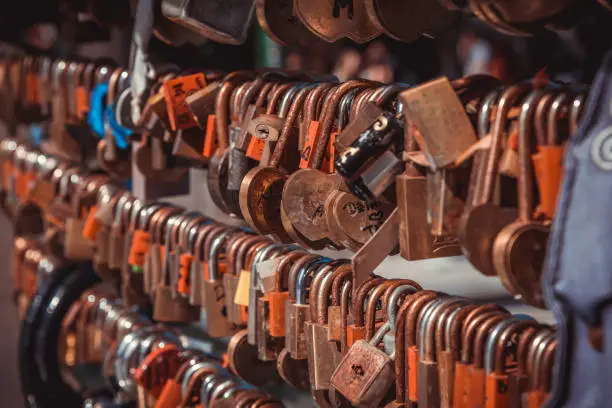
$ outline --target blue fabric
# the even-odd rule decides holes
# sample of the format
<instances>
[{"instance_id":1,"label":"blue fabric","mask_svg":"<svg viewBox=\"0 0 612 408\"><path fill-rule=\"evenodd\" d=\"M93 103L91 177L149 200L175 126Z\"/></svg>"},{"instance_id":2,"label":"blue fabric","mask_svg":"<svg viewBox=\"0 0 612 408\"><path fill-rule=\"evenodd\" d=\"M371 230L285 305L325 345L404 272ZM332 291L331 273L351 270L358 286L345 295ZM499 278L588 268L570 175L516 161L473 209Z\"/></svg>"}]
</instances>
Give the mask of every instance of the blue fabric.
<instances>
[{"instance_id":1,"label":"blue fabric","mask_svg":"<svg viewBox=\"0 0 612 408\"><path fill-rule=\"evenodd\" d=\"M127 149L129 145L127 139L133 132L129 129L120 125L116 120L115 115L114 109L114 105L110 105L105 108L104 117L105 121L110 127L112 131L114 138L115 143L119 149Z\"/></svg>"},{"instance_id":2,"label":"blue fabric","mask_svg":"<svg viewBox=\"0 0 612 408\"><path fill-rule=\"evenodd\" d=\"M95 134L101 138L104 138L104 119L105 99L108 92L108 83L103 83L96 86L91 93L90 108L88 115L88 123Z\"/></svg>"},{"instance_id":3,"label":"blue fabric","mask_svg":"<svg viewBox=\"0 0 612 408\"><path fill-rule=\"evenodd\" d=\"M612 263L612 252L607 248L608 236L612 237L612 123L612 53L607 54L592 85L584 114L576 134L568 141L565 162L565 176L549 242L546 263L542 281L544 293L549 306L556 318L558 343L555 364L555 373L551 396L545 407L550 408L562 407L591 408L607 406L612 396L612 389L609 385L612 367L611 343L612 317L609 307L612 296L612 275L609 268ZM603 323L603 353L592 348L590 338L590 328Z\"/></svg>"},{"instance_id":4,"label":"blue fabric","mask_svg":"<svg viewBox=\"0 0 612 408\"><path fill-rule=\"evenodd\" d=\"M32 143L36 146L40 146L40 145L42 141L45 137L45 132L43 127L39 124L34 124L30 125L30 135Z\"/></svg>"}]
</instances>

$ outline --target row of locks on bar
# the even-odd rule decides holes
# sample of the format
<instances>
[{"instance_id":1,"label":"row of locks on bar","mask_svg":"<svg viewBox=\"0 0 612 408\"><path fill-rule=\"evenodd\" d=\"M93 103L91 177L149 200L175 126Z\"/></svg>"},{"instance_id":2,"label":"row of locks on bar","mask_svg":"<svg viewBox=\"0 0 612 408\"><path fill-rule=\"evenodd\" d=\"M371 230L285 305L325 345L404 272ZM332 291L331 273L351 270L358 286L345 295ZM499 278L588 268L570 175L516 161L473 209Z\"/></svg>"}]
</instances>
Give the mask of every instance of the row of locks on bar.
<instances>
[{"instance_id":1,"label":"row of locks on bar","mask_svg":"<svg viewBox=\"0 0 612 408\"><path fill-rule=\"evenodd\" d=\"M2 118L16 134L31 127L17 125L36 123L43 150L95 170L103 170L115 180L127 180L136 170L149 180L172 186L173 195L189 192L189 167L207 168L205 183L216 206L227 214L244 220L251 230L280 242L317 250L326 248L355 250L352 265L359 282L369 275L390 254L398 252L408 261L464 254L477 270L488 276L498 276L508 291L533 306L544 307L539 281L549 232L562 179L564 145L576 128L584 105L585 87L565 86L539 79L508 86L489 76L480 75L454 80L441 78L413 87L397 84L384 85L356 79L341 83L300 73L274 71L224 73L204 71L160 73L141 106L133 97L128 75L123 69L84 63L28 57L4 60L0 66ZM4 156L4 189L21 195L37 164L5 145ZM110 231L118 236L127 226L154 222L130 216L131 205L122 201L114 207L118 214Z\"/></svg>"},{"instance_id":2,"label":"row of locks on bar","mask_svg":"<svg viewBox=\"0 0 612 408\"><path fill-rule=\"evenodd\" d=\"M225 368L245 382L258 386L280 381L310 392L321 407L540 407L549 394L557 340L554 328L523 315L513 315L502 307L429 290L410 279L389 280L372 276L358 282L349 259L334 260L308 252L295 244L277 243L248 229L226 226L190 210L159 202L143 203L102 173L83 169L71 162L49 156L14 140L6 139L0 142L3 171L4 208L16 225L13 278L20 310L25 310L49 277L49 266L92 260L93 271L107 283L82 294L83 287L63 319L59 345L63 366L100 362L104 372L124 398L137 398L140 407L208 406L278 406L279 402L231 377ZM183 345L174 328L194 321L212 338L230 337L225 359L221 361ZM151 319L142 313L152 304ZM75 276L82 277L88 273L77 269Z\"/></svg>"}]
</instances>

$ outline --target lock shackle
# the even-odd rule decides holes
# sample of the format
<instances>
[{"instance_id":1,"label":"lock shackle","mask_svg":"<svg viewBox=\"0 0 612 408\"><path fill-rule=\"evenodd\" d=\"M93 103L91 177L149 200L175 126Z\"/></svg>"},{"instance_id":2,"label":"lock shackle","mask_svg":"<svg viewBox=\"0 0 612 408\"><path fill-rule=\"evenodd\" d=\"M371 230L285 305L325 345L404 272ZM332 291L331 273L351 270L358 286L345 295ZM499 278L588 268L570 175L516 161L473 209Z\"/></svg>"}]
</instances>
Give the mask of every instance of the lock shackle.
<instances>
[{"instance_id":1,"label":"lock shackle","mask_svg":"<svg viewBox=\"0 0 612 408\"><path fill-rule=\"evenodd\" d=\"M187 211L182 214L177 228L172 238L172 243L175 248L180 246L185 247L186 238L187 232L193 225L198 223L201 219L205 219L204 218L200 211L190 210L192 211Z\"/></svg>"},{"instance_id":2,"label":"lock shackle","mask_svg":"<svg viewBox=\"0 0 612 408\"><path fill-rule=\"evenodd\" d=\"M38 161L39 159L39 177L44 180L50 181L54 171L59 168L65 166L65 163L61 163L53 157L43 156L45 155L40 155Z\"/></svg>"},{"instance_id":3,"label":"lock shackle","mask_svg":"<svg viewBox=\"0 0 612 408\"><path fill-rule=\"evenodd\" d=\"M213 232L221 230L226 227L215 222L211 222L213 223L204 224L199 227L196 234L195 241L193 247L193 254L195 259L203 263L206 259L206 242L208 238Z\"/></svg>"},{"instance_id":4,"label":"lock shackle","mask_svg":"<svg viewBox=\"0 0 612 408\"><path fill-rule=\"evenodd\" d=\"M541 352L546 347L547 341L556 337L555 333L551 330L552 331L544 331L536 335L528 347L526 359L527 372L531 377L532 382L532 386L536 388L539 386L538 381L537 369L536 360Z\"/></svg>"},{"instance_id":5,"label":"lock shackle","mask_svg":"<svg viewBox=\"0 0 612 408\"><path fill-rule=\"evenodd\" d=\"M409 305L406 311L405 324L405 341L407 347L416 346L418 340L417 336L418 332L418 323L421 312L427 305L437 300L441 295L440 293L429 291L421 291L414 295L413 295L408 303Z\"/></svg>"},{"instance_id":6,"label":"lock shackle","mask_svg":"<svg viewBox=\"0 0 612 408\"><path fill-rule=\"evenodd\" d=\"M119 222L120 222L123 228L132 232L136 230L137 224L141 224L137 226L143 229L142 226L146 224L141 223L142 213L145 208L145 204L137 198L131 196L131 205L127 211L122 211L120 215L121 218ZM155 204L150 204L149 208L155 206Z\"/></svg>"},{"instance_id":7,"label":"lock shackle","mask_svg":"<svg viewBox=\"0 0 612 408\"><path fill-rule=\"evenodd\" d=\"M94 86L98 85L102 83L107 82L108 79L111 74L111 69L113 68L107 65L102 65L97 67L97 69L95 73L94 82Z\"/></svg>"},{"instance_id":8,"label":"lock shackle","mask_svg":"<svg viewBox=\"0 0 612 408\"><path fill-rule=\"evenodd\" d=\"M115 332L117 323L120 316L128 312L128 310L120 308L122 302L118 299L110 299L107 305L99 316L98 326L102 326L101 327L104 333L110 337L114 337L111 335Z\"/></svg>"},{"instance_id":9,"label":"lock shackle","mask_svg":"<svg viewBox=\"0 0 612 408\"><path fill-rule=\"evenodd\" d=\"M487 340L485 358L485 372L488 374L493 373L502 374L506 372L505 361L505 355L506 345L516 336L520 336L521 332L526 329L532 327L537 327L537 322L534 320L517 319L513 316L512 318L498 323L491 331ZM517 340L517 347L518 349L518 337Z\"/></svg>"},{"instance_id":10,"label":"lock shackle","mask_svg":"<svg viewBox=\"0 0 612 408\"><path fill-rule=\"evenodd\" d=\"M528 331L529 336L522 336L519 340L519 372L528 375L532 373L533 353L533 349L546 338L554 334L552 328L545 326L541 326L536 332L530 333Z\"/></svg>"},{"instance_id":11,"label":"lock shackle","mask_svg":"<svg viewBox=\"0 0 612 408\"><path fill-rule=\"evenodd\" d=\"M118 387L126 393L133 396L135 393L135 386L133 378L129 374L129 368L126 360L131 357L138 348L137 333L130 333L124 337L118 348L114 364L114 371Z\"/></svg>"},{"instance_id":12,"label":"lock shackle","mask_svg":"<svg viewBox=\"0 0 612 408\"><path fill-rule=\"evenodd\" d=\"M131 208L129 211L131 213L129 225L126 228L126 230L135 231L139 229L148 233L151 234L153 233L152 223L153 219L157 213L159 211L164 207L160 204L140 205L136 202L135 208L134 209L138 211L131 212ZM125 214L124 210L119 213Z\"/></svg>"},{"instance_id":13,"label":"lock shackle","mask_svg":"<svg viewBox=\"0 0 612 408\"><path fill-rule=\"evenodd\" d=\"M90 92L92 88L92 84L94 77L96 66L94 63L87 63L84 67L82 73L78 79L77 77L77 87L81 86L85 88L86 92Z\"/></svg>"},{"instance_id":14,"label":"lock shackle","mask_svg":"<svg viewBox=\"0 0 612 408\"><path fill-rule=\"evenodd\" d=\"M290 300L295 302L297 298L297 283L299 274L301 270L307 267L318 259L322 259L322 256L314 254L307 254L295 261L291 267L289 273L288 283L289 295Z\"/></svg>"},{"instance_id":15,"label":"lock shackle","mask_svg":"<svg viewBox=\"0 0 612 408\"><path fill-rule=\"evenodd\" d=\"M310 319L313 323L317 323L318 313L318 305L317 301L321 288L321 286L325 278L328 277L334 273L334 265L330 262L318 269L311 279L310 287L308 291L308 304L310 308Z\"/></svg>"},{"instance_id":16,"label":"lock shackle","mask_svg":"<svg viewBox=\"0 0 612 408\"><path fill-rule=\"evenodd\" d=\"M223 371L219 371L208 376L204 379L200 388L200 403L204 402L208 403L212 398L213 392L217 386L221 383L231 379L231 377L228 373Z\"/></svg>"},{"instance_id":17,"label":"lock shackle","mask_svg":"<svg viewBox=\"0 0 612 408\"><path fill-rule=\"evenodd\" d=\"M289 276L292 265L299 259L309 255L307 252L298 251L294 251L284 255L280 261L275 272L274 277L273 292L279 292L288 291L289 285Z\"/></svg>"},{"instance_id":18,"label":"lock shackle","mask_svg":"<svg viewBox=\"0 0 612 408\"><path fill-rule=\"evenodd\" d=\"M191 372L189 376L184 376L181 382L181 391L182 399L176 408L181 408L189 406L192 402L192 399L195 397L196 387L199 383L215 375L219 369L214 367L210 367L206 365L202 366L200 366L195 370ZM199 393L196 397L200 397Z\"/></svg>"},{"instance_id":19,"label":"lock shackle","mask_svg":"<svg viewBox=\"0 0 612 408\"><path fill-rule=\"evenodd\" d=\"M244 232L233 236L226 242L226 252L227 256L226 265L226 273L229 276L236 276L236 268L237 258L240 250L243 243L250 239L252 236L248 233Z\"/></svg>"},{"instance_id":20,"label":"lock shackle","mask_svg":"<svg viewBox=\"0 0 612 408\"><path fill-rule=\"evenodd\" d=\"M241 101L246 91L251 85L253 81L246 81L236 86L234 89L233 89L227 102L230 105L227 108L231 118L232 125L236 126L240 126L240 121L241 115L240 111ZM218 95L218 98L221 93L221 91ZM217 118L219 113L218 114L216 110Z\"/></svg>"},{"instance_id":21,"label":"lock shackle","mask_svg":"<svg viewBox=\"0 0 612 408\"><path fill-rule=\"evenodd\" d=\"M540 101L546 98L543 91L536 90L531 92L523 102L519 118L518 158L519 169L519 173L517 185L519 221L528 221L532 218L533 206L533 199L531 175L532 172L530 158L530 147L532 140L531 129L536 109L540 107ZM542 143L539 139L538 144Z\"/></svg>"},{"instance_id":22,"label":"lock shackle","mask_svg":"<svg viewBox=\"0 0 612 408\"><path fill-rule=\"evenodd\" d=\"M337 123L337 128L340 130L344 129L350 121L350 115L352 107L356 99L356 96L358 92L358 89L353 89L342 96L339 105L338 110L338 114L336 119Z\"/></svg>"},{"instance_id":23,"label":"lock shackle","mask_svg":"<svg viewBox=\"0 0 612 408\"><path fill-rule=\"evenodd\" d=\"M67 64L64 60L58 59L53 62L51 70L52 70L51 83L52 88L53 92L61 92L63 86L62 79L63 81L63 76L67 68Z\"/></svg>"},{"instance_id":24,"label":"lock shackle","mask_svg":"<svg viewBox=\"0 0 612 408\"><path fill-rule=\"evenodd\" d=\"M365 303L361 309L365 309L365 341L370 340L375 334L375 329L377 317L377 310L384 310L385 306L381 304L379 309L379 304L383 298L383 296L389 287L393 284L393 280L386 280L368 292L368 296L364 299Z\"/></svg>"},{"instance_id":25,"label":"lock shackle","mask_svg":"<svg viewBox=\"0 0 612 408\"><path fill-rule=\"evenodd\" d=\"M403 284L399 286L396 286L391 293L388 299L387 310L387 318L390 324L393 331L395 331L396 320L400 305L399 302L402 297L414 294L418 292L418 289L411 285Z\"/></svg>"},{"instance_id":26,"label":"lock shackle","mask_svg":"<svg viewBox=\"0 0 612 408\"><path fill-rule=\"evenodd\" d=\"M235 272L235 276L243 270L247 260L247 255L250 251L258 248L258 244L264 243L264 242L268 243L270 241L264 237L257 235L253 235L241 242L236 251L235 261L234 266Z\"/></svg>"},{"instance_id":27,"label":"lock shackle","mask_svg":"<svg viewBox=\"0 0 612 408\"><path fill-rule=\"evenodd\" d=\"M500 87L493 90L486 95L481 104L479 110L477 120L477 126L479 140L489 134L492 122L492 117L493 109L504 88Z\"/></svg>"},{"instance_id":28,"label":"lock shackle","mask_svg":"<svg viewBox=\"0 0 612 408\"><path fill-rule=\"evenodd\" d=\"M479 369L484 369L487 339L492 329L500 322L507 320L513 316L509 314L502 314L500 315L492 316L482 323L478 329L474 338L473 360L472 365Z\"/></svg>"},{"instance_id":29,"label":"lock shackle","mask_svg":"<svg viewBox=\"0 0 612 408\"><path fill-rule=\"evenodd\" d=\"M218 376L222 374L220 373L211 373L207 375L203 378L202 383L200 389L200 402L204 402L204 401L208 402L211 395L211 392L215 385L219 381Z\"/></svg>"},{"instance_id":30,"label":"lock shackle","mask_svg":"<svg viewBox=\"0 0 612 408\"><path fill-rule=\"evenodd\" d=\"M389 315L389 309L390 301L391 296L397 287L404 286L409 286L413 288L415 292L418 291L423 290L422 286L413 280L409 279L398 279L393 281L387 288L384 294L382 299L383 309L383 315ZM402 301L407 292L399 292L395 300L396 303L401 300L399 296L402 296Z\"/></svg>"},{"instance_id":31,"label":"lock shackle","mask_svg":"<svg viewBox=\"0 0 612 408\"><path fill-rule=\"evenodd\" d=\"M285 252L289 250L287 245L281 244L275 244L273 243L268 245L259 251L257 253L251 266L250 287L253 288L257 287L257 270L256 268L258 263L266 260L270 258L276 256L272 254L276 251L278 251L277 255Z\"/></svg>"},{"instance_id":32,"label":"lock shackle","mask_svg":"<svg viewBox=\"0 0 612 408\"><path fill-rule=\"evenodd\" d=\"M163 348L168 344L174 345L180 348L180 340L173 332L166 330L158 330L160 331L155 331L147 336L140 342L140 346L138 358L138 365L155 349Z\"/></svg>"},{"instance_id":33,"label":"lock shackle","mask_svg":"<svg viewBox=\"0 0 612 408\"><path fill-rule=\"evenodd\" d=\"M224 244L226 240L230 235L232 231L228 230L221 233L214 238L211 244L209 253L208 254L208 260L209 280L213 282L219 279L218 263L220 255L221 249L224 248Z\"/></svg>"},{"instance_id":34,"label":"lock shackle","mask_svg":"<svg viewBox=\"0 0 612 408\"><path fill-rule=\"evenodd\" d=\"M545 350L543 351L540 363L541 367L539 371L539 380L540 388L547 392L550 392L552 385L552 379L554 371L555 357L556 351L558 347L558 340L554 337L549 343Z\"/></svg>"},{"instance_id":35,"label":"lock shackle","mask_svg":"<svg viewBox=\"0 0 612 408\"><path fill-rule=\"evenodd\" d=\"M531 364L529 370L532 390L543 390L541 379L542 370L543 366L542 362L543 360L543 356L550 345L555 343L557 337L553 334L548 336L541 341L537 343L538 344L530 349L531 359L527 362Z\"/></svg>"},{"instance_id":36,"label":"lock shackle","mask_svg":"<svg viewBox=\"0 0 612 408\"><path fill-rule=\"evenodd\" d=\"M216 363L212 361L199 361L194 364L190 366L182 377L181 382L181 393L183 396L187 396L188 392L187 393L189 384L196 373L200 372L201 373L205 370L212 373L217 371L222 368Z\"/></svg>"},{"instance_id":37,"label":"lock shackle","mask_svg":"<svg viewBox=\"0 0 612 408\"><path fill-rule=\"evenodd\" d=\"M253 73L246 71L236 71L225 76L215 101L215 110L218 140L219 144L219 149L224 150L229 146L230 105L230 100L232 97L236 88L243 88L246 82L242 83L241 81L253 78ZM236 106L235 105L232 100L232 106Z\"/></svg>"},{"instance_id":38,"label":"lock shackle","mask_svg":"<svg viewBox=\"0 0 612 408\"><path fill-rule=\"evenodd\" d=\"M224 393L229 389L237 384L236 380L229 376L218 378L218 381L215 382L212 388L208 394L204 395L207 399L202 400L202 389L200 389L200 403L206 403L208 407L214 401L218 398L218 396Z\"/></svg>"},{"instance_id":39,"label":"lock shackle","mask_svg":"<svg viewBox=\"0 0 612 408\"><path fill-rule=\"evenodd\" d=\"M307 94L307 92L315 87L317 83L299 82L293 85L283 96L280 104L278 110L278 116L281 118L286 118L292 105L293 101L297 98L298 94L304 94L304 98Z\"/></svg>"},{"instance_id":40,"label":"lock shackle","mask_svg":"<svg viewBox=\"0 0 612 408\"><path fill-rule=\"evenodd\" d=\"M465 317L461 323L461 330L460 337L464 337L468 326L474 318L478 317L479 315L493 311L506 311L506 309L497 304L489 303L487 304L475 305L475 308L470 308Z\"/></svg>"},{"instance_id":41,"label":"lock shackle","mask_svg":"<svg viewBox=\"0 0 612 408\"><path fill-rule=\"evenodd\" d=\"M316 298L316 311L313 315L313 320L315 315L318 323L324 325L328 323L328 314L330 303L333 286L336 281L342 282L342 280L338 280L339 277L346 276L346 272L351 273L352 266L347 263L336 266L331 274L327 275L322 282Z\"/></svg>"},{"instance_id":42,"label":"lock shackle","mask_svg":"<svg viewBox=\"0 0 612 408\"><path fill-rule=\"evenodd\" d=\"M582 113L584 109L584 103L585 97L583 93L579 93L573 98L570 113L570 134L572 135L576 133Z\"/></svg>"},{"instance_id":43,"label":"lock shackle","mask_svg":"<svg viewBox=\"0 0 612 408\"><path fill-rule=\"evenodd\" d=\"M503 92L499 99L496 115L493 126L492 132L491 143L486 160L486 170L482 182L482 190L475 205L481 205L492 201L494 188L494 182L497 178L499 169L498 165L501 154L502 139L507 126L509 112L518 99L524 97L526 93L530 91L532 87L529 83L521 83L510 87Z\"/></svg>"},{"instance_id":44,"label":"lock shackle","mask_svg":"<svg viewBox=\"0 0 612 408\"><path fill-rule=\"evenodd\" d=\"M120 388L130 395L134 395L136 391L133 378L130 374L131 363L136 354L139 350L141 342L149 336L161 331L161 328L153 326L148 326L136 332L130 333L124 337L117 350L117 352L114 366L116 375Z\"/></svg>"},{"instance_id":45,"label":"lock shackle","mask_svg":"<svg viewBox=\"0 0 612 408\"><path fill-rule=\"evenodd\" d=\"M233 232L237 231L231 227L223 225L218 225L220 226L214 228L207 234L203 244L202 250L203 262L207 264L209 263L209 255L212 244L216 237L225 233Z\"/></svg>"},{"instance_id":46,"label":"lock shackle","mask_svg":"<svg viewBox=\"0 0 612 408\"><path fill-rule=\"evenodd\" d=\"M97 196L96 200L96 204L99 209L109 204L112 200L120 191L119 187L114 184L107 182L99 187Z\"/></svg>"},{"instance_id":47,"label":"lock shackle","mask_svg":"<svg viewBox=\"0 0 612 408\"><path fill-rule=\"evenodd\" d=\"M547 144L550 145L555 146L559 145L559 123L561 120L561 115L564 111L564 107L570 108L569 104L571 95L567 93L562 92L554 99L548 112L547 125Z\"/></svg>"},{"instance_id":48,"label":"lock shackle","mask_svg":"<svg viewBox=\"0 0 612 408\"><path fill-rule=\"evenodd\" d=\"M550 89L545 91L539 99L535 108L535 115L533 119L535 130L535 135L539 146L544 146L548 144L547 121L547 115L551 108L552 104L556 98L562 91L558 89Z\"/></svg>"},{"instance_id":49,"label":"lock shackle","mask_svg":"<svg viewBox=\"0 0 612 408\"><path fill-rule=\"evenodd\" d=\"M314 87L311 91L309 91L305 101L303 109L305 132L307 132L311 122L318 119L319 114L317 108L322 100L329 95L336 85L335 84L323 82ZM302 144L299 149L303 149Z\"/></svg>"},{"instance_id":50,"label":"lock shackle","mask_svg":"<svg viewBox=\"0 0 612 408\"><path fill-rule=\"evenodd\" d=\"M244 259L245 263L244 265L241 264L242 270L250 272L253 263L256 255L259 251L263 250L266 246L272 243L267 239L256 243L246 250Z\"/></svg>"},{"instance_id":51,"label":"lock shackle","mask_svg":"<svg viewBox=\"0 0 612 408\"><path fill-rule=\"evenodd\" d=\"M340 306L340 301L342 289L344 285L347 280L352 280L353 274L352 265L347 264L346 266L342 268L342 272L337 275L334 279L331 290L332 302L332 306Z\"/></svg>"},{"instance_id":52,"label":"lock shackle","mask_svg":"<svg viewBox=\"0 0 612 408\"><path fill-rule=\"evenodd\" d=\"M36 152L32 151L26 151L26 153L24 159L24 170L28 173L35 173L36 167L38 163L38 159L39 155Z\"/></svg>"},{"instance_id":53,"label":"lock shackle","mask_svg":"<svg viewBox=\"0 0 612 408\"><path fill-rule=\"evenodd\" d=\"M224 399L230 398L235 392L235 388L238 386L238 382L234 379L228 378L215 387L212 393L211 392L210 400L206 402L211 403L217 400L221 397Z\"/></svg>"},{"instance_id":54,"label":"lock shackle","mask_svg":"<svg viewBox=\"0 0 612 408\"><path fill-rule=\"evenodd\" d=\"M296 304L301 305L306 305L307 281L308 278L319 273L324 270L323 268L332 261L330 258L321 257L316 259L311 262L306 266L301 269L297 277L295 293L296 295Z\"/></svg>"},{"instance_id":55,"label":"lock shackle","mask_svg":"<svg viewBox=\"0 0 612 408\"><path fill-rule=\"evenodd\" d=\"M211 224L213 221L210 220L203 216L199 216L194 218L192 223L189 223L179 240L179 245L187 252L194 255L195 249L195 245L199 229L203 226Z\"/></svg>"},{"instance_id":56,"label":"lock shackle","mask_svg":"<svg viewBox=\"0 0 612 408\"><path fill-rule=\"evenodd\" d=\"M63 200L67 200L69 196L70 192L70 188L74 185L80 183L80 178L78 174L78 169L74 167L65 170L59 179L58 186L58 196ZM26 157L24 154L24 159Z\"/></svg>"},{"instance_id":57,"label":"lock shackle","mask_svg":"<svg viewBox=\"0 0 612 408\"><path fill-rule=\"evenodd\" d=\"M126 205L131 209L132 201L133 198L128 191L121 192L111 200L113 202L112 213L112 219L113 217L112 226L118 228L122 227L121 222L122 218L122 214Z\"/></svg>"},{"instance_id":58,"label":"lock shackle","mask_svg":"<svg viewBox=\"0 0 612 408\"><path fill-rule=\"evenodd\" d=\"M356 294L352 296L351 307L351 313L354 320L354 325L358 327L365 327L365 307L366 299L370 291L379 284L383 284L387 280L383 278L375 278L370 275L356 290Z\"/></svg>"},{"instance_id":59,"label":"lock shackle","mask_svg":"<svg viewBox=\"0 0 612 408\"><path fill-rule=\"evenodd\" d=\"M169 224L169 219L175 216L183 210L179 208L172 206L165 206L158 211L154 214L153 219L150 225L152 230L151 235L152 237L152 241L157 243L160 245L167 245L170 243L166 241L167 236L167 232L172 227Z\"/></svg>"},{"instance_id":60,"label":"lock shackle","mask_svg":"<svg viewBox=\"0 0 612 408\"><path fill-rule=\"evenodd\" d=\"M298 90L295 90L296 84L291 82L289 83L278 83L274 84L272 91L270 92L268 104L266 110L266 114L272 114L279 109L282 101L286 95L291 95L295 96Z\"/></svg>"},{"instance_id":61,"label":"lock shackle","mask_svg":"<svg viewBox=\"0 0 612 408\"><path fill-rule=\"evenodd\" d=\"M310 168L320 168L325 146L329 138L337 112L336 112L342 96L353 89L362 89L371 87L373 85L368 82L360 80L349 80L337 86L331 94L328 102L325 106L324 113L318 131L318 141L317 146L313 146L312 159L310 163Z\"/></svg>"},{"instance_id":62,"label":"lock shackle","mask_svg":"<svg viewBox=\"0 0 612 408\"><path fill-rule=\"evenodd\" d=\"M316 90L316 86L312 85L303 88L296 92L295 96L287 106L281 106L281 110L282 116L278 116L282 118L286 118L280 131L279 138L272 152L268 166L268 167L277 169L283 157L284 151L288 141L292 134L295 125L302 110L301 109L307 99L307 96L314 92Z\"/></svg>"},{"instance_id":63,"label":"lock shackle","mask_svg":"<svg viewBox=\"0 0 612 408\"><path fill-rule=\"evenodd\" d=\"M328 316L329 296L331 291L331 287L335 278L341 271L341 266L339 265L335 267L330 264L323 270L329 271L328 272L317 275L316 280L321 275L321 279L317 281L313 280L310 291L310 298L309 303L311 307L311 321L314 323L323 324L327 324L328 320Z\"/></svg>"},{"instance_id":64,"label":"lock shackle","mask_svg":"<svg viewBox=\"0 0 612 408\"><path fill-rule=\"evenodd\" d=\"M429 328L433 325L435 327L435 322L431 324L432 320L431 317L444 301L452 300L452 297L444 298L438 297L427 303L420 311L416 326L417 331L416 334L416 343L415 343L419 350L419 355L425 360L426 355L428 357L427 361L435 361L435 354L433 344L433 340L431 336L429 336L430 332Z\"/></svg>"},{"instance_id":65,"label":"lock shackle","mask_svg":"<svg viewBox=\"0 0 612 408\"><path fill-rule=\"evenodd\" d=\"M420 355L428 361L436 361L438 351L437 344L437 334L442 331L448 314L446 312L465 304L465 299L456 297L441 298L440 301L432 306L430 310L423 318L421 322L419 337Z\"/></svg>"},{"instance_id":66,"label":"lock shackle","mask_svg":"<svg viewBox=\"0 0 612 408\"><path fill-rule=\"evenodd\" d=\"M252 81L246 87L240 99L237 114L239 118L239 123L242 123L244 120L244 115L248 106L256 101L258 95L262 89L266 82L260 74Z\"/></svg>"},{"instance_id":67,"label":"lock shackle","mask_svg":"<svg viewBox=\"0 0 612 408\"><path fill-rule=\"evenodd\" d=\"M166 227L164 241L166 248L168 253L174 251L176 247L175 246L176 242L174 238L176 231L179 227L182 221L182 217L184 213L177 213L172 215L167 219L166 223Z\"/></svg>"},{"instance_id":68,"label":"lock shackle","mask_svg":"<svg viewBox=\"0 0 612 408\"><path fill-rule=\"evenodd\" d=\"M461 361L464 364L471 364L474 359L475 338L479 327L488 320L495 317L508 314L501 311L495 310L493 311L483 312L464 324L462 332Z\"/></svg>"},{"instance_id":69,"label":"lock shackle","mask_svg":"<svg viewBox=\"0 0 612 408\"><path fill-rule=\"evenodd\" d=\"M457 337L461 327L455 328L454 327L455 333L447 333L447 330L452 327L452 324L457 317L462 315L460 311L464 311L463 317L467 314L469 307L473 305L470 299L460 298L458 302L450 307L443 310L439 318L439 322L437 325L435 336L436 348L437 355L448 349L449 345L446 339L452 336Z\"/></svg>"},{"instance_id":70,"label":"lock shackle","mask_svg":"<svg viewBox=\"0 0 612 408\"><path fill-rule=\"evenodd\" d=\"M359 113L361 113L366 103L370 98L373 93L375 92L375 88L367 88L365 89L359 89L357 95L356 93L355 99L351 107L351 111L349 117L351 121L355 119Z\"/></svg>"}]
</instances>

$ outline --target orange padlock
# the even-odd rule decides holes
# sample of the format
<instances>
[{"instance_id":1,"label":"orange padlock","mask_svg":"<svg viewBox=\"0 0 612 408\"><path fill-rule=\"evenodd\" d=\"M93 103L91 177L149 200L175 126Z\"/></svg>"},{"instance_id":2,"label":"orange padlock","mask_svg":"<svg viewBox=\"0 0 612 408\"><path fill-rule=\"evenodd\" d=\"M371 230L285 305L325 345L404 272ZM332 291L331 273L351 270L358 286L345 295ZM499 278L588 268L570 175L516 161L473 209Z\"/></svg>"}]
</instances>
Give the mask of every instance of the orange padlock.
<instances>
[{"instance_id":1,"label":"orange padlock","mask_svg":"<svg viewBox=\"0 0 612 408\"><path fill-rule=\"evenodd\" d=\"M269 318L270 320L269 325L270 335L273 337L285 337L286 333L285 316L286 318L286 302L289 298L288 283L290 269L294 262L306 254L299 252L294 252L283 257L278 266L274 278L274 288L267 294L269 301L270 309Z\"/></svg>"},{"instance_id":2,"label":"orange padlock","mask_svg":"<svg viewBox=\"0 0 612 408\"><path fill-rule=\"evenodd\" d=\"M470 373L470 384L468 394L468 403L470 407L479 408L484 408L485 404L485 393L486 379L484 363L484 357L486 350L486 341L489 334L496 325L509 318L508 314L496 312L489 317L480 324L474 337L473 346L473 359L472 363L469 367Z\"/></svg>"}]
</instances>

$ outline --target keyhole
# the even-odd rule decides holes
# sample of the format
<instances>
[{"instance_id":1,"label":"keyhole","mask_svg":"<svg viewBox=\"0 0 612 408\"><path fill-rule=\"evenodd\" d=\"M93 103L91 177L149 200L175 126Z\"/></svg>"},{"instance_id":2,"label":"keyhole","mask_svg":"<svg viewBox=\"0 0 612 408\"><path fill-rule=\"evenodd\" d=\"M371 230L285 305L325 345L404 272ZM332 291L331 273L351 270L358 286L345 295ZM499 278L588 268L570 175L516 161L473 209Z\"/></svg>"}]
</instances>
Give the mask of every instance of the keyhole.
<instances>
[{"instance_id":1,"label":"keyhole","mask_svg":"<svg viewBox=\"0 0 612 408\"><path fill-rule=\"evenodd\" d=\"M347 9L347 16L349 19L353 19L354 13L354 5L353 0L335 0L333 10L333 17L335 18L339 18L340 16L341 9Z\"/></svg>"}]
</instances>

